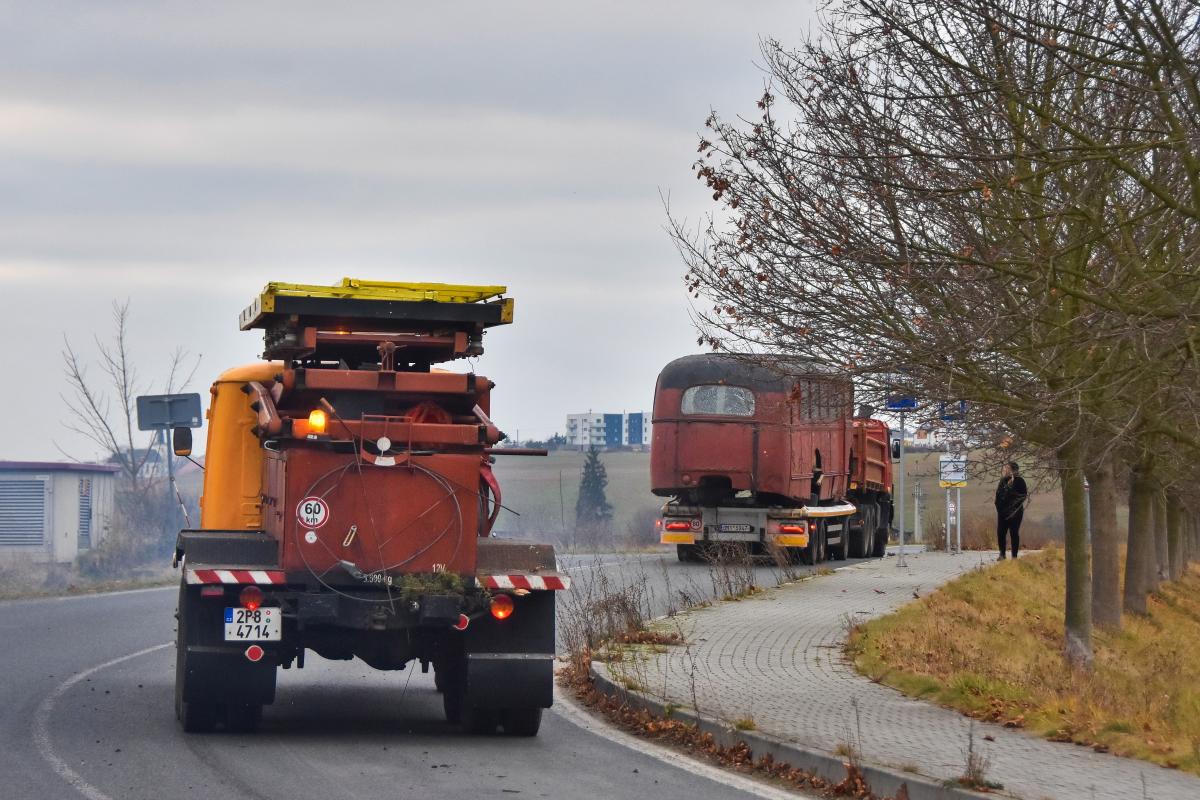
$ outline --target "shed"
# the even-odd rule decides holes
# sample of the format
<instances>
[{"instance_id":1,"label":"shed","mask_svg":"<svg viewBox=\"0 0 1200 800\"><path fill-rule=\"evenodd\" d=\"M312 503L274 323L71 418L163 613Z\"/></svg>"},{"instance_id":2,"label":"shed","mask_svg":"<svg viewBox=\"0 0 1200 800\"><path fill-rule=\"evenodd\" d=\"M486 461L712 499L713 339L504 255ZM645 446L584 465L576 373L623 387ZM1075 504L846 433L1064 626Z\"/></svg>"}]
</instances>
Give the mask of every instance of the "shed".
<instances>
[{"instance_id":1,"label":"shed","mask_svg":"<svg viewBox=\"0 0 1200 800\"><path fill-rule=\"evenodd\" d=\"M111 530L113 518L115 479L120 469L117 465L47 462L0 461L0 560L26 559L38 562L72 562L80 552L99 544Z\"/></svg>"}]
</instances>

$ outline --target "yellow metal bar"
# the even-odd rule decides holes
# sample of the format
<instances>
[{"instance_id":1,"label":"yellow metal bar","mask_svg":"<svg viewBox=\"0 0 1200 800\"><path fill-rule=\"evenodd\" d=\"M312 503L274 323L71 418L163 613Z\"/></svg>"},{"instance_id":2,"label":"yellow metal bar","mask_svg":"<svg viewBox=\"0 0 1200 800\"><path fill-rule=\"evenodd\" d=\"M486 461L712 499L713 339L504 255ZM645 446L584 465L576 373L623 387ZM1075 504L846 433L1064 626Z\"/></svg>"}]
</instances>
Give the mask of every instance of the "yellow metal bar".
<instances>
[{"instance_id":1,"label":"yellow metal bar","mask_svg":"<svg viewBox=\"0 0 1200 800\"><path fill-rule=\"evenodd\" d=\"M484 286L431 283L404 283L344 278L339 285L329 286L275 282L268 283L261 296L262 310L270 314L274 309L274 296L326 297L369 300L428 301L448 303L475 303L501 296L507 291L507 287L498 285ZM511 299L506 301L511 315Z\"/></svg>"}]
</instances>

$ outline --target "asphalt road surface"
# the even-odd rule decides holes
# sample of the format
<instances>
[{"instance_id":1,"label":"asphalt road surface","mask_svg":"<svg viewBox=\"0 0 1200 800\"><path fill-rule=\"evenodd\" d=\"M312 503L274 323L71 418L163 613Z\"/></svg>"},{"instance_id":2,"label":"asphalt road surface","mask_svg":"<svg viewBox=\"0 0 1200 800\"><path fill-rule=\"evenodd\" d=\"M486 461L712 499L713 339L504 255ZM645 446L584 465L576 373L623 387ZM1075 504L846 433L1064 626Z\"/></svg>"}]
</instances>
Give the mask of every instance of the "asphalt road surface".
<instances>
[{"instance_id":1,"label":"asphalt road surface","mask_svg":"<svg viewBox=\"0 0 1200 800\"><path fill-rule=\"evenodd\" d=\"M266 707L258 734L184 735L176 724L173 708L175 587L113 594L0 603L0 799L13 800L84 797L95 800L201 797L335 800L339 798L461 798L514 797L671 799L779 797L784 793L694 762L606 727L559 697L534 739L467 736L445 722L432 678L417 671L377 672L358 662L329 662L310 654L305 669L280 670L276 704ZM607 555L564 559L578 581L644 581L655 613L665 613L679 587L711 585L711 574L705 565L678 565L671 557ZM762 582L770 582L776 571L763 566Z\"/></svg>"}]
</instances>

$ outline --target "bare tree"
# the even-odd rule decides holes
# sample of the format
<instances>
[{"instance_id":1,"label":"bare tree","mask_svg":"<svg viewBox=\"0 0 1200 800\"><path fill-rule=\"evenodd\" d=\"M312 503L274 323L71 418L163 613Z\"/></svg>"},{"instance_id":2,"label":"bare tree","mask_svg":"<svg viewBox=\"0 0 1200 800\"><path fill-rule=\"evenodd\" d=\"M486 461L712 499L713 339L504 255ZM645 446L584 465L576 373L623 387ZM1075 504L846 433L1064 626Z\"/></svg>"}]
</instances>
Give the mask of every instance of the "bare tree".
<instances>
[{"instance_id":1,"label":"bare tree","mask_svg":"<svg viewBox=\"0 0 1200 800\"><path fill-rule=\"evenodd\" d=\"M1137 25L1122 25L1113 3L1080 11L1071 4L1036 0L937 0L919 5L891 0L851 0L827 7L821 37L793 51L772 40L763 44L772 85L759 101L759 119L726 121L712 114L695 169L723 210L696 233L676 219L672 233L687 265L688 290L713 304L696 312L702 343L737 352L785 352L839 366L857 377L869 402L897 390L943 403L970 400L976 431L1015 436L1047 453L1062 485L1067 552L1065 656L1081 668L1090 665L1093 580L1087 536L1084 475L1096 465L1115 475L1118 459L1133 458L1155 477L1149 455L1200 445L1195 417L1184 398L1196 398L1195 327L1200 291L1196 270L1197 220L1163 199L1187 183L1187 160L1171 147L1157 153L1154 76L1127 56L1120 34L1136 39ZM1118 548L1114 514L1102 503L1104 617L1113 625ZM1098 491L1110 491L1115 482L1099 478ZM1164 364L1179 380L1163 382Z\"/></svg>"}]
</instances>

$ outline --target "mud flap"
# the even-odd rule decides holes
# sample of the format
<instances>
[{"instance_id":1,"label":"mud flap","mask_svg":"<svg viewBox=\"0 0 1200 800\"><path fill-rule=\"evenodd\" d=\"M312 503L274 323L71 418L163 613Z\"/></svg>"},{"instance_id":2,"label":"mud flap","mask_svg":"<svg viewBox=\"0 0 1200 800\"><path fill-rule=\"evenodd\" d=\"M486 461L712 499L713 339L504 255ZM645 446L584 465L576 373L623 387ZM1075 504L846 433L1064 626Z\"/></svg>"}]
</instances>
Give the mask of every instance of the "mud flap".
<instances>
[{"instance_id":1,"label":"mud flap","mask_svg":"<svg viewBox=\"0 0 1200 800\"><path fill-rule=\"evenodd\" d=\"M467 701L470 706L487 709L549 708L553 701L553 655L534 653L470 653L467 658Z\"/></svg>"},{"instance_id":2,"label":"mud flap","mask_svg":"<svg viewBox=\"0 0 1200 800\"><path fill-rule=\"evenodd\" d=\"M186 670L183 692L183 701L189 703L204 703L266 705L274 702L276 686L276 665L269 654L259 663L248 662L242 649L235 650L225 646L188 645L187 649Z\"/></svg>"}]
</instances>

